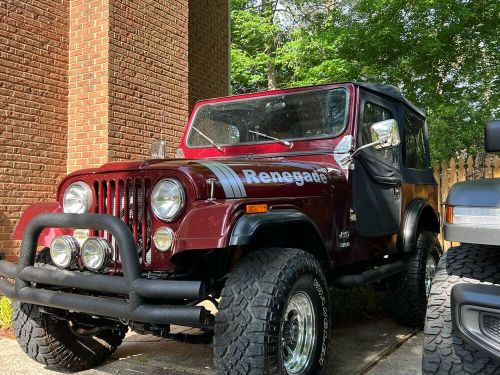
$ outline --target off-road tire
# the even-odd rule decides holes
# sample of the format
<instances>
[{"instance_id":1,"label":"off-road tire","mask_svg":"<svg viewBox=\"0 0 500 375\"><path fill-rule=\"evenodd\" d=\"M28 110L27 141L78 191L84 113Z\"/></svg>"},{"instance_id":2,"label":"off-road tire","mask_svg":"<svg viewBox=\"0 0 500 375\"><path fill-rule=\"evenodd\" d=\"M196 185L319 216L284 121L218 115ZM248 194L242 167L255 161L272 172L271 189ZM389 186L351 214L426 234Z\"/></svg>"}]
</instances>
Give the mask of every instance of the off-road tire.
<instances>
[{"instance_id":1,"label":"off-road tire","mask_svg":"<svg viewBox=\"0 0 500 375\"><path fill-rule=\"evenodd\" d=\"M17 341L25 353L33 359L49 368L62 371L79 371L91 368L101 363L110 357L110 356L122 342L126 332L126 329L116 330L105 330L94 336L83 336L75 334L67 321L42 313L39 307L35 305L16 301L13 305L13 326ZM37 257L37 264L46 267L52 267L49 253L46 248Z\"/></svg>"},{"instance_id":2,"label":"off-road tire","mask_svg":"<svg viewBox=\"0 0 500 375\"><path fill-rule=\"evenodd\" d=\"M461 244L463 245L448 249L440 262L434 281L429 299L425 324L424 353L423 351L422 369L424 375L435 374L500 374L500 362L494 360L462 340L454 330L452 325L450 301L451 290L453 286L460 283L489 284L500 285L500 247L470 244Z\"/></svg>"},{"instance_id":3,"label":"off-road tire","mask_svg":"<svg viewBox=\"0 0 500 375\"><path fill-rule=\"evenodd\" d=\"M393 318L399 323L406 326L413 327L422 328L424 324L425 315L427 304L427 296L425 282L426 263L429 256L433 256L437 265L442 253L442 249L439 243L436 233L426 231L422 231L418 233L415 250L407 255L405 258L406 265L404 271L399 275L391 280L390 290L391 292L391 310Z\"/></svg>"},{"instance_id":4,"label":"off-road tire","mask_svg":"<svg viewBox=\"0 0 500 375\"><path fill-rule=\"evenodd\" d=\"M322 374L326 365L329 341L330 311L329 295L326 281L318 261L311 255L301 250L285 248L267 248L254 251L245 256L237 266L230 273L223 289L215 322L214 351L214 362L218 374L286 374L282 358L280 330L282 318L292 295L298 292L305 292L310 297L316 317L316 336L309 366L303 370L303 374Z\"/></svg>"}]
</instances>

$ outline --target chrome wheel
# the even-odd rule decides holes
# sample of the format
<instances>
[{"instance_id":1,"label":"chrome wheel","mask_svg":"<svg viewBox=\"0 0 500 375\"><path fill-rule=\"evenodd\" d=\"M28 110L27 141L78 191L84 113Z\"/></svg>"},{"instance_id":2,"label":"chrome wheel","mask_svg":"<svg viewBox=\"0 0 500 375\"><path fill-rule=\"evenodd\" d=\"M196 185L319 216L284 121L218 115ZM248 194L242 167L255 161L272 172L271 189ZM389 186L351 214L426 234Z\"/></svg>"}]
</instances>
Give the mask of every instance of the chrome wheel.
<instances>
[{"instance_id":1,"label":"chrome wheel","mask_svg":"<svg viewBox=\"0 0 500 375\"><path fill-rule=\"evenodd\" d=\"M437 262L435 258L431 255L429 254L428 258L427 256L425 275L425 279L426 297L429 297L431 291L433 279L436 273L437 267Z\"/></svg>"},{"instance_id":2,"label":"chrome wheel","mask_svg":"<svg viewBox=\"0 0 500 375\"><path fill-rule=\"evenodd\" d=\"M281 352L282 360L287 374L303 374L311 361L317 333L316 330L316 318L313 304L310 297L304 292L300 291L293 295L289 302L282 321L280 334L281 340Z\"/></svg>"}]
</instances>

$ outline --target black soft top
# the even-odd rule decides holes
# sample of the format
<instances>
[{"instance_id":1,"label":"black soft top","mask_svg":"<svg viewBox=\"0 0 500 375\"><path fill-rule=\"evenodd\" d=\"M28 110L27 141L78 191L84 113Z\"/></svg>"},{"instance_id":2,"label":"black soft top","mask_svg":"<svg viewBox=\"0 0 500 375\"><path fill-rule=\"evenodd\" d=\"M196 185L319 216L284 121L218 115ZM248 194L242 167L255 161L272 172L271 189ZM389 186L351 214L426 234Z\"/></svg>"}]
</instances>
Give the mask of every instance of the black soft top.
<instances>
[{"instance_id":1,"label":"black soft top","mask_svg":"<svg viewBox=\"0 0 500 375\"><path fill-rule=\"evenodd\" d=\"M398 87L388 84L374 83L354 82L352 83L356 85L363 88L377 93L382 94L391 98L399 101L407 105L415 111L425 118L426 116L426 110L422 108L416 106L404 97Z\"/></svg>"}]
</instances>

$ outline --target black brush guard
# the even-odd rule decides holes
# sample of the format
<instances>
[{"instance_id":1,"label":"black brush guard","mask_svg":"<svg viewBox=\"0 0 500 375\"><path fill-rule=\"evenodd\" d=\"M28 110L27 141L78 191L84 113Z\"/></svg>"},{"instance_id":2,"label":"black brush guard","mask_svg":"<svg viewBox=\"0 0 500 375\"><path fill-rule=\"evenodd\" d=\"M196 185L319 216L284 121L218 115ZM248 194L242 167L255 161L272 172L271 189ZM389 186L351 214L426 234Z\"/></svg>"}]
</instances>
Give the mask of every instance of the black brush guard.
<instances>
[{"instance_id":1,"label":"black brush guard","mask_svg":"<svg viewBox=\"0 0 500 375\"><path fill-rule=\"evenodd\" d=\"M145 323L160 324L171 324L191 326L206 326L210 324L210 315L204 307L184 305L182 303L204 299L206 289L201 281L151 280L142 278L136 246L129 228L119 219L111 215L95 214L41 214L33 219L26 227L21 245L19 260L17 265L3 260L0 261L0 276L6 278L15 280L14 284L6 279L0 279L0 292L9 298L32 304L100 316ZM76 271L43 268L34 266L38 237L44 228L65 228L105 230L111 232L117 242L121 257L123 272L123 276L115 276ZM116 295L116 297L99 297L32 287L32 283ZM161 305L160 301L178 301L180 305ZM145 304L145 299L153 300L155 304Z\"/></svg>"}]
</instances>

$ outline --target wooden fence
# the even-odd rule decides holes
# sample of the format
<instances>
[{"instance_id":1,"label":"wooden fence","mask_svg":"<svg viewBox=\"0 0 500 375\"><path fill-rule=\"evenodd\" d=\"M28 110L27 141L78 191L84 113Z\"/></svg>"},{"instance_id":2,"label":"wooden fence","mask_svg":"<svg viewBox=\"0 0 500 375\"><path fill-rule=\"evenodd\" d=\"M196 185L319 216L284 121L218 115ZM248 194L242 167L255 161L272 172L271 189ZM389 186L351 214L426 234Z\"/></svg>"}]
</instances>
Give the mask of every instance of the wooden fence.
<instances>
[{"instance_id":1,"label":"wooden fence","mask_svg":"<svg viewBox=\"0 0 500 375\"><path fill-rule=\"evenodd\" d=\"M475 180L485 178L500 178L500 158L497 156L484 156L484 154L474 157L470 156L466 159L462 158L448 160L443 160L439 165L435 165L434 170L434 175L439 187L439 205L441 212L441 217L444 218L444 204L451 186L457 182L469 180ZM445 241L440 235L440 240L444 249L456 244Z\"/></svg>"}]
</instances>

